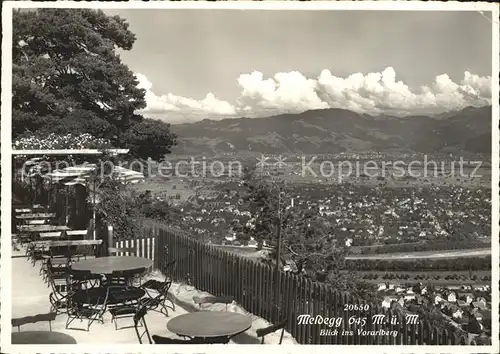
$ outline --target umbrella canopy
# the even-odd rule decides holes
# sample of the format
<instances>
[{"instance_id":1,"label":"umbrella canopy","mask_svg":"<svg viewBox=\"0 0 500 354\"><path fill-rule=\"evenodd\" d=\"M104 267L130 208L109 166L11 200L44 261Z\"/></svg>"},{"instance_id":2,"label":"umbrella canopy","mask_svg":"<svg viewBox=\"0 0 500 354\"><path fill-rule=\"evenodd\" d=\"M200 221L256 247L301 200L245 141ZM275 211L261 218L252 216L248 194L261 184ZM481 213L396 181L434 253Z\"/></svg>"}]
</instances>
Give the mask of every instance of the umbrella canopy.
<instances>
[{"instance_id":1,"label":"umbrella canopy","mask_svg":"<svg viewBox=\"0 0 500 354\"><path fill-rule=\"evenodd\" d=\"M51 180L52 183L62 183L67 186L79 184L86 185L92 174L92 172L96 170L97 165L93 164L87 164L83 165L69 167L46 174L44 177ZM113 176L124 183L136 183L144 180L144 174L119 166L114 166L113 171Z\"/></svg>"},{"instance_id":2,"label":"umbrella canopy","mask_svg":"<svg viewBox=\"0 0 500 354\"><path fill-rule=\"evenodd\" d=\"M54 170L54 171L46 174L43 178L50 180L51 183L58 183L60 182L64 184L68 183L76 178L80 178L84 176L90 176L91 174L97 167L95 164L86 164L84 165L67 167L63 169Z\"/></svg>"}]
</instances>

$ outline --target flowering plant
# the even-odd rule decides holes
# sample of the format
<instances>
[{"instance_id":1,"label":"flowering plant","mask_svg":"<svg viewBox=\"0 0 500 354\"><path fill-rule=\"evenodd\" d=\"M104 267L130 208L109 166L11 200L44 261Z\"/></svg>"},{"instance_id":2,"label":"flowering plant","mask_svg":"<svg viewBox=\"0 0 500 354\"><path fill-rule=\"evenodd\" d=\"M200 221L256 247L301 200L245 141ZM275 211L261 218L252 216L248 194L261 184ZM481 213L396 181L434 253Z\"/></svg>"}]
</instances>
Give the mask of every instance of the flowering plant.
<instances>
[{"instance_id":1,"label":"flowering plant","mask_svg":"<svg viewBox=\"0 0 500 354\"><path fill-rule=\"evenodd\" d=\"M36 135L18 139L13 142L13 149L24 150L47 149L88 149L111 148L112 146L109 140L101 138L97 138L88 133L75 135L70 133L63 135L52 133L46 136Z\"/></svg>"}]
</instances>

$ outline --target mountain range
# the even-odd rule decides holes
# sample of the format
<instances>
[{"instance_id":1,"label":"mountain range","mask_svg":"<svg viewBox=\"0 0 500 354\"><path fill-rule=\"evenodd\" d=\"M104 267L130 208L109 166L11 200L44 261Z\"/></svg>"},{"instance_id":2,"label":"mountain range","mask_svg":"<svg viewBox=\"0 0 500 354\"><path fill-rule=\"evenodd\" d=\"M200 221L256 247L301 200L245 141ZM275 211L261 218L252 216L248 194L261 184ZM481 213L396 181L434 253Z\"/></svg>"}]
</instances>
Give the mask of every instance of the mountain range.
<instances>
[{"instance_id":1,"label":"mountain range","mask_svg":"<svg viewBox=\"0 0 500 354\"><path fill-rule=\"evenodd\" d=\"M235 118L219 120L204 119L198 122L173 125L172 130L179 136L178 145L174 151L178 153L195 154L213 154L246 151L262 153L294 153L315 154L374 151L385 152L456 153L462 152L491 154L492 106L484 107L468 107L462 110L449 112L433 116L421 115L398 117L387 115L372 116L341 109L332 109L312 110L296 114L284 114L263 118Z\"/></svg>"}]
</instances>

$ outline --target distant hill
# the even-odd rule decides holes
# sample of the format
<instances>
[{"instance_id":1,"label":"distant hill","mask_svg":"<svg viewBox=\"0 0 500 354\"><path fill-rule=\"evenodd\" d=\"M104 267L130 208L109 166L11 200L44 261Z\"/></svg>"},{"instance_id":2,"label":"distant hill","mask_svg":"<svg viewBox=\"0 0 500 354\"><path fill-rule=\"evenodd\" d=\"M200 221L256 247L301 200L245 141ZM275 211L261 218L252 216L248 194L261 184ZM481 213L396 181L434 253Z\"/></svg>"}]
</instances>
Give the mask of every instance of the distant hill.
<instances>
[{"instance_id":1,"label":"distant hill","mask_svg":"<svg viewBox=\"0 0 500 354\"><path fill-rule=\"evenodd\" d=\"M449 112L435 116L418 116L396 117L387 115L373 116L340 109L311 110L298 114L285 114L263 118L238 118L215 121L207 119L196 123L173 125L171 129L179 135L179 144L174 151L181 153L202 153L206 154L245 151L268 153L305 153L309 154L372 151L403 151L427 153L467 151L473 153L489 153L491 149L491 106L479 108L470 107L454 112Z\"/></svg>"}]
</instances>

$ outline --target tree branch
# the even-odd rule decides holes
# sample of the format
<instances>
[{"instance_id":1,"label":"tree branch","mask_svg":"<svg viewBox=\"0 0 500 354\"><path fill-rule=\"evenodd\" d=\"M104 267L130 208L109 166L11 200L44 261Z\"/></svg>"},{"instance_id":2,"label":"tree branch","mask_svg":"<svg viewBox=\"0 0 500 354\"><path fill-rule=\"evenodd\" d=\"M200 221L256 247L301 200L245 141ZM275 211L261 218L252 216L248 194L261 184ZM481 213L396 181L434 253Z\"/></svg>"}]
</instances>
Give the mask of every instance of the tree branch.
<instances>
[{"instance_id":1,"label":"tree branch","mask_svg":"<svg viewBox=\"0 0 500 354\"><path fill-rule=\"evenodd\" d=\"M293 255L298 256L300 255L294 251L291 247L292 246L287 246L288 249Z\"/></svg>"}]
</instances>

